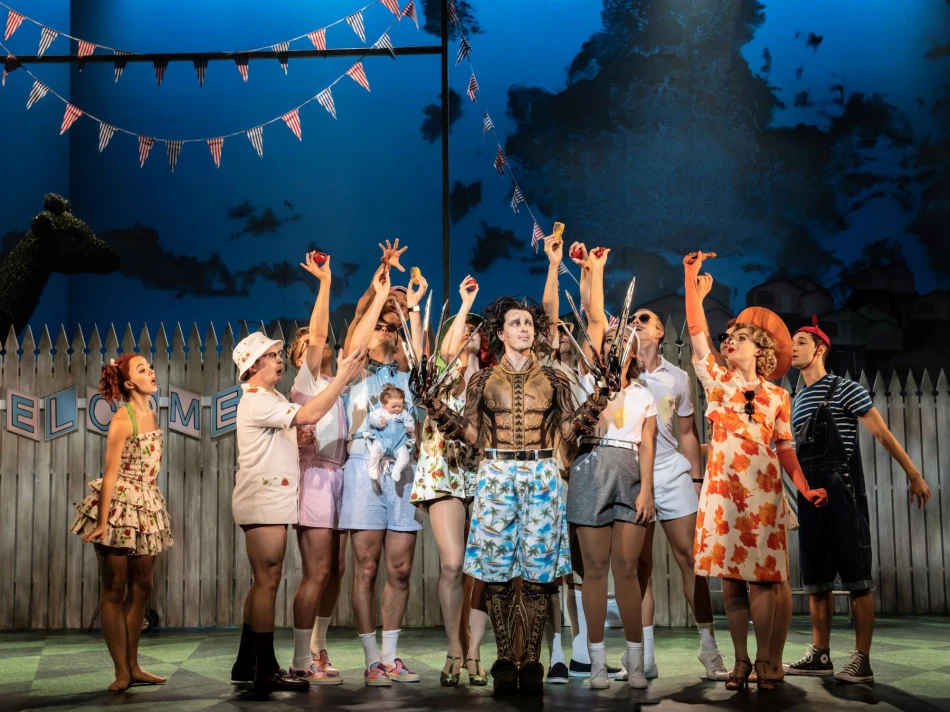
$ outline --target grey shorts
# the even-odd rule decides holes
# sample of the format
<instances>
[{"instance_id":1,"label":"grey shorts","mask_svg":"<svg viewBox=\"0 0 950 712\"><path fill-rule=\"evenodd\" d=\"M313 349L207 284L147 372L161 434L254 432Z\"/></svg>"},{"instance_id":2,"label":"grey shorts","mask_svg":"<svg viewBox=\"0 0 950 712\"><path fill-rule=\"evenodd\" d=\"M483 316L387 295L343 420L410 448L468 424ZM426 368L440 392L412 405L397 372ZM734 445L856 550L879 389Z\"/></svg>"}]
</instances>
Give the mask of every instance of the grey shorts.
<instances>
[{"instance_id":1,"label":"grey shorts","mask_svg":"<svg viewBox=\"0 0 950 712\"><path fill-rule=\"evenodd\" d=\"M339 529L358 530L384 530L414 532L422 530L421 515L410 502L414 476L403 476L398 484L388 476L380 477L378 481L372 480L368 474L369 459L367 455L350 453L344 467L342 508L339 524Z\"/></svg>"},{"instance_id":2,"label":"grey shorts","mask_svg":"<svg viewBox=\"0 0 950 712\"><path fill-rule=\"evenodd\" d=\"M621 521L636 523L636 500L641 490L637 451L602 445L582 445L571 466L567 505L567 520L573 525L598 527Z\"/></svg>"}]
</instances>

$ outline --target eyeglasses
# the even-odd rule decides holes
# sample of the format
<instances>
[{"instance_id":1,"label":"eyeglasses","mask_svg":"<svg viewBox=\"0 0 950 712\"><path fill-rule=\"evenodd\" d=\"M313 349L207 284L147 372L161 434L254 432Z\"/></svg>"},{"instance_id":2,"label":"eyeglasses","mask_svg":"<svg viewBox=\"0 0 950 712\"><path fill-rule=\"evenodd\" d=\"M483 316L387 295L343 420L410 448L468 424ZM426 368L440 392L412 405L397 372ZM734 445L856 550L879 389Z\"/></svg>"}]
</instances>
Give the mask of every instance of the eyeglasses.
<instances>
[{"instance_id":1,"label":"eyeglasses","mask_svg":"<svg viewBox=\"0 0 950 712\"><path fill-rule=\"evenodd\" d=\"M652 315L647 313L641 313L633 317L633 321L638 321L643 324L646 324L650 322L652 318Z\"/></svg>"},{"instance_id":2,"label":"eyeglasses","mask_svg":"<svg viewBox=\"0 0 950 712\"><path fill-rule=\"evenodd\" d=\"M282 348L281 350L264 354L261 358L268 358L274 360L278 358L282 359L286 358L286 353Z\"/></svg>"},{"instance_id":3,"label":"eyeglasses","mask_svg":"<svg viewBox=\"0 0 950 712\"><path fill-rule=\"evenodd\" d=\"M390 333L394 334L398 332L398 328L397 326L384 323L378 323L375 328L376 331L386 331Z\"/></svg>"},{"instance_id":4,"label":"eyeglasses","mask_svg":"<svg viewBox=\"0 0 950 712\"><path fill-rule=\"evenodd\" d=\"M753 401L756 395L754 390L748 390L743 392L744 397L746 401L744 408L745 414L752 420L755 410Z\"/></svg>"}]
</instances>

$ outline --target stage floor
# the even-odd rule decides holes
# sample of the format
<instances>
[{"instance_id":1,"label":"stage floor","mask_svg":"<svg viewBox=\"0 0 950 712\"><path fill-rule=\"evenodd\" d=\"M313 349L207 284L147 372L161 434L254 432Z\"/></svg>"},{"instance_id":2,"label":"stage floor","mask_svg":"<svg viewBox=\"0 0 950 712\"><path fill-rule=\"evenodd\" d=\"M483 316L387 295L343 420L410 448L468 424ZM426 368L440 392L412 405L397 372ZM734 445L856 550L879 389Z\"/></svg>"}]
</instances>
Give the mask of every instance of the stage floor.
<instances>
[{"instance_id":1,"label":"stage floor","mask_svg":"<svg viewBox=\"0 0 950 712\"><path fill-rule=\"evenodd\" d=\"M625 683L612 683L611 689L592 693L581 681L548 686L542 701L519 697L495 699L489 688L468 688L463 681L457 689L440 688L438 674L444 663L444 633L439 629L413 629L402 632L399 652L411 669L421 673L423 682L387 688L366 688L362 683L362 652L353 630L332 629L328 639L334 663L344 672L345 685L313 689L308 693L259 696L230 684L228 680L240 633L238 629L161 630L142 638L140 660L145 669L170 678L164 687L137 687L122 695L105 692L112 679L110 658L98 634L0 633L0 711L30 709L89 710L121 705L124 710L292 709L305 708L381 712L385 710L586 710L637 709L640 704L658 709L766 709L775 710L860 709L873 704L876 711L950 709L950 617L907 617L878 619L871 659L877 682L872 685L843 685L828 679L790 678L773 693L728 693L721 684L699 679L698 644L695 631L658 629L656 643L660 675L645 692L630 690ZM846 619L837 620L832 635L833 662L837 671L846 662L854 641ZM807 616L795 618L786 649L786 661L799 657L811 636ZM292 655L292 631L284 629L277 632L278 658L286 667ZM608 659L615 664L624 649L621 631L611 630L607 636ZM732 661L732 648L724 620L717 620L718 637L728 667ZM481 650L488 667L493 656L494 646L489 632Z\"/></svg>"}]
</instances>

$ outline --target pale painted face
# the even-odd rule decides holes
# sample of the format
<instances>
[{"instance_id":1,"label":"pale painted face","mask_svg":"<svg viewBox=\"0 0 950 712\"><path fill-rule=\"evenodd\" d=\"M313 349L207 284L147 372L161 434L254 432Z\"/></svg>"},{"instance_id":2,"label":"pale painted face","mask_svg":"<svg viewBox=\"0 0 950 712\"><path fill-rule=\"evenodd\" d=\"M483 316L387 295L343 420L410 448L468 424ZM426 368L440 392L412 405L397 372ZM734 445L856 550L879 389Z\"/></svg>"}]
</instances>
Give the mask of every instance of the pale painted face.
<instances>
[{"instance_id":1,"label":"pale painted face","mask_svg":"<svg viewBox=\"0 0 950 712\"><path fill-rule=\"evenodd\" d=\"M533 319L529 311L517 309L511 309L505 315L503 330L497 331L497 338L508 348L523 353L531 349L535 338L535 329Z\"/></svg>"}]
</instances>

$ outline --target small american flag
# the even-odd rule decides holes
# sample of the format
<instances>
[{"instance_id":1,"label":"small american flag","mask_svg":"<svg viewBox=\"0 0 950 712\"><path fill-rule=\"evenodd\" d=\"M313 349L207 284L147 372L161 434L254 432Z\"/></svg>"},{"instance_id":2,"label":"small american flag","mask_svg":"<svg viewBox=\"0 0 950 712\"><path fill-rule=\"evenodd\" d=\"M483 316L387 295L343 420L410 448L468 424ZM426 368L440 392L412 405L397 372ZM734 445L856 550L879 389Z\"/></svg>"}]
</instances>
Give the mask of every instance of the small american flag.
<instances>
[{"instance_id":1,"label":"small american flag","mask_svg":"<svg viewBox=\"0 0 950 712\"><path fill-rule=\"evenodd\" d=\"M410 0L403 11L402 16L411 18L414 22L418 31L419 27L418 18L415 6L414 0Z\"/></svg>"},{"instance_id":2,"label":"small american flag","mask_svg":"<svg viewBox=\"0 0 950 712\"><path fill-rule=\"evenodd\" d=\"M76 107L70 104L67 104L61 128L60 135L64 134L80 116L82 116L82 111Z\"/></svg>"},{"instance_id":3,"label":"small american flag","mask_svg":"<svg viewBox=\"0 0 950 712\"><path fill-rule=\"evenodd\" d=\"M131 53L123 51L115 50L114 53L115 57L114 62L115 83L120 78L127 64L128 58Z\"/></svg>"},{"instance_id":4,"label":"small american flag","mask_svg":"<svg viewBox=\"0 0 950 712\"><path fill-rule=\"evenodd\" d=\"M370 86L363 66L361 61L358 61L348 69L346 73L349 76L360 85L368 91L370 91Z\"/></svg>"},{"instance_id":5,"label":"small american flag","mask_svg":"<svg viewBox=\"0 0 950 712\"><path fill-rule=\"evenodd\" d=\"M525 201L523 194L519 186L515 185L513 193L513 197L511 202L511 206L513 210L516 214L519 214L518 203L524 203Z\"/></svg>"},{"instance_id":6,"label":"small american flag","mask_svg":"<svg viewBox=\"0 0 950 712\"><path fill-rule=\"evenodd\" d=\"M384 33L373 45L372 47L378 49L380 48L385 49L389 52L392 58L395 59L394 47L388 33Z\"/></svg>"},{"instance_id":7,"label":"small american flag","mask_svg":"<svg viewBox=\"0 0 950 712\"><path fill-rule=\"evenodd\" d=\"M466 38L462 36L459 48L457 57L456 66L464 59L468 57L471 51L471 47Z\"/></svg>"},{"instance_id":8,"label":"small american flag","mask_svg":"<svg viewBox=\"0 0 950 712\"><path fill-rule=\"evenodd\" d=\"M106 147L117 129L114 127L100 121L99 144L99 152L101 153Z\"/></svg>"},{"instance_id":9,"label":"small american flag","mask_svg":"<svg viewBox=\"0 0 950 712\"><path fill-rule=\"evenodd\" d=\"M616 316L611 316L608 321L607 331L617 328L619 321Z\"/></svg>"},{"instance_id":10,"label":"small american flag","mask_svg":"<svg viewBox=\"0 0 950 712\"><path fill-rule=\"evenodd\" d=\"M194 59L193 63L197 77L199 82L199 86L202 86L205 78L208 65L208 60L206 56L201 56Z\"/></svg>"},{"instance_id":11,"label":"small american flag","mask_svg":"<svg viewBox=\"0 0 950 712\"><path fill-rule=\"evenodd\" d=\"M168 65L168 59L161 58L153 61L153 65L155 73L157 84L160 87L166 70Z\"/></svg>"},{"instance_id":12,"label":"small american flag","mask_svg":"<svg viewBox=\"0 0 950 712\"><path fill-rule=\"evenodd\" d=\"M4 63L4 67L2 76L2 80L0 80L0 86L5 86L5 81L8 74L14 71L21 66L19 60L11 54L8 53Z\"/></svg>"},{"instance_id":13,"label":"small american flag","mask_svg":"<svg viewBox=\"0 0 950 712\"><path fill-rule=\"evenodd\" d=\"M172 141L166 141L166 148L170 167L173 173L179 156L183 142L180 140L176 140Z\"/></svg>"},{"instance_id":14,"label":"small american flag","mask_svg":"<svg viewBox=\"0 0 950 712\"><path fill-rule=\"evenodd\" d=\"M320 29L307 34L316 49L320 51L326 51L327 48L325 34L325 29Z\"/></svg>"},{"instance_id":15,"label":"small american flag","mask_svg":"<svg viewBox=\"0 0 950 712\"><path fill-rule=\"evenodd\" d=\"M140 167L143 167L149 153L154 144L154 138L143 136L138 136Z\"/></svg>"},{"instance_id":16,"label":"small american flag","mask_svg":"<svg viewBox=\"0 0 950 712\"><path fill-rule=\"evenodd\" d=\"M58 36L58 32L52 29L45 27L43 27L41 31L41 37L38 51L38 55L42 56L56 38Z\"/></svg>"},{"instance_id":17,"label":"small american flag","mask_svg":"<svg viewBox=\"0 0 950 712\"><path fill-rule=\"evenodd\" d=\"M483 119L483 136L487 134L487 132L494 129L494 125L487 111L485 111Z\"/></svg>"},{"instance_id":18,"label":"small american flag","mask_svg":"<svg viewBox=\"0 0 950 712\"><path fill-rule=\"evenodd\" d=\"M476 102L476 96L475 92L479 90L479 87L474 73L472 73L468 87L467 94L470 99L474 102Z\"/></svg>"},{"instance_id":19,"label":"small american flag","mask_svg":"<svg viewBox=\"0 0 950 712\"><path fill-rule=\"evenodd\" d=\"M388 9L395 15L397 19L401 21L401 14L399 6L398 0L382 0L383 5Z\"/></svg>"},{"instance_id":20,"label":"small american flag","mask_svg":"<svg viewBox=\"0 0 950 712\"><path fill-rule=\"evenodd\" d=\"M561 262L562 263L559 263L558 273L561 274L565 274L570 275L570 273L565 263Z\"/></svg>"},{"instance_id":21,"label":"small american flag","mask_svg":"<svg viewBox=\"0 0 950 712\"><path fill-rule=\"evenodd\" d=\"M334 101L332 95L331 88L328 87L322 91L315 97L320 104L336 119L337 118L336 114Z\"/></svg>"},{"instance_id":22,"label":"small american flag","mask_svg":"<svg viewBox=\"0 0 950 712\"><path fill-rule=\"evenodd\" d=\"M224 138L222 137L218 137L216 138L208 139L207 143L217 168L220 168L221 155L223 146Z\"/></svg>"},{"instance_id":23,"label":"small american flag","mask_svg":"<svg viewBox=\"0 0 950 712\"><path fill-rule=\"evenodd\" d=\"M260 157L262 157L262 135L263 127L259 126L246 131L246 134Z\"/></svg>"},{"instance_id":24,"label":"small american flag","mask_svg":"<svg viewBox=\"0 0 950 712\"><path fill-rule=\"evenodd\" d=\"M536 221L533 226L533 230L531 242L532 246L537 254L539 243L544 241L544 235L542 230Z\"/></svg>"},{"instance_id":25,"label":"small american flag","mask_svg":"<svg viewBox=\"0 0 950 712\"><path fill-rule=\"evenodd\" d=\"M13 10L9 10L8 15L5 32L4 41L8 40L20 25L25 17Z\"/></svg>"},{"instance_id":26,"label":"small american flag","mask_svg":"<svg viewBox=\"0 0 950 712\"><path fill-rule=\"evenodd\" d=\"M79 46L78 55L80 59L78 64L79 68L80 72L84 65L83 57L84 58L92 55L96 47L95 43L79 40Z\"/></svg>"},{"instance_id":27,"label":"small american flag","mask_svg":"<svg viewBox=\"0 0 950 712\"><path fill-rule=\"evenodd\" d=\"M458 26L458 21L459 22L454 0L449 0L448 7L448 15L450 20Z\"/></svg>"},{"instance_id":28,"label":"small american flag","mask_svg":"<svg viewBox=\"0 0 950 712\"><path fill-rule=\"evenodd\" d=\"M245 83L248 82L249 58L247 53L242 52L236 54L234 58L237 67Z\"/></svg>"},{"instance_id":29,"label":"small american flag","mask_svg":"<svg viewBox=\"0 0 950 712\"><path fill-rule=\"evenodd\" d=\"M26 108L29 110L33 105L47 94L48 88L38 80L35 80L33 84Z\"/></svg>"},{"instance_id":30,"label":"small american flag","mask_svg":"<svg viewBox=\"0 0 950 712\"><path fill-rule=\"evenodd\" d=\"M499 147L495 158L494 165L495 169L500 173L498 174L504 175L504 165L507 164L507 160L501 148Z\"/></svg>"},{"instance_id":31,"label":"small american flag","mask_svg":"<svg viewBox=\"0 0 950 712\"><path fill-rule=\"evenodd\" d=\"M289 50L289 41L287 41L271 46L277 56L281 66L284 71L285 75L288 73L288 66L289 58L288 54Z\"/></svg>"},{"instance_id":32,"label":"small american flag","mask_svg":"<svg viewBox=\"0 0 950 712\"><path fill-rule=\"evenodd\" d=\"M282 118L287 125L297 137L300 140L302 140L302 134L298 108L282 116Z\"/></svg>"},{"instance_id":33,"label":"small american flag","mask_svg":"<svg viewBox=\"0 0 950 712\"><path fill-rule=\"evenodd\" d=\"M362 11L358 11L346 18L346 21L351 27L363 43L365 44L365 32L362 14Z\"/></svg>"}]
</instances>

